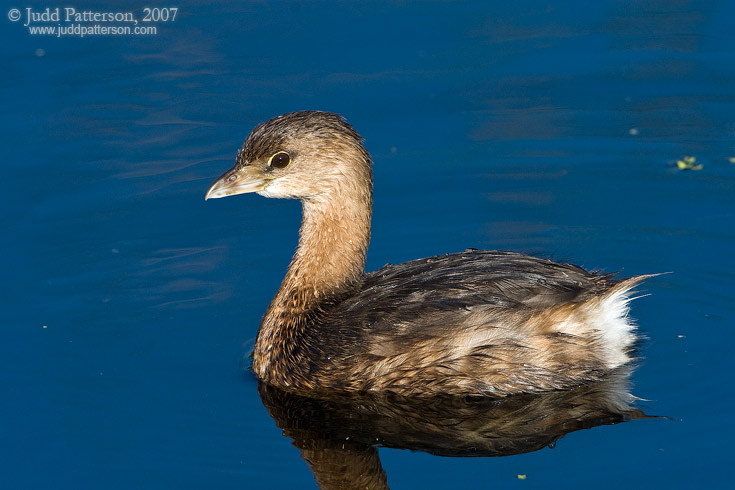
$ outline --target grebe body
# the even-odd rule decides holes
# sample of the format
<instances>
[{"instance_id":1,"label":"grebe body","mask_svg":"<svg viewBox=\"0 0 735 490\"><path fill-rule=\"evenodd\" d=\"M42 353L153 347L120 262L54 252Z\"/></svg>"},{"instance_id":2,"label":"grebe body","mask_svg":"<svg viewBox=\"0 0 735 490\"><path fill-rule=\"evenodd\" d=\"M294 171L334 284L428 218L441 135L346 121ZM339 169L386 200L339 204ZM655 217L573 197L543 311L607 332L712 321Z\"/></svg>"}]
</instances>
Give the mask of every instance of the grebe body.
<instances>
[{"instance_id":1,"label":"grebe body","mask_svg":"<svg viewBox=\"0 0 735 490\"><path fill-rule=\"evenodd\" d=\"M599 380L617 368L631 362L636 330L628 315L631 290L647 276L638 276L621 281L576 267L511 252L470 250L393 265L365 274L364 265L369 240L372 203L372 163L359 135L340 115L318 111L302 111L279 116L255 128L239 151L235 166L211 185L207 199L252 192L268 197L301 199L304 214L298 247L281 286L262 319L253 354L253 371L259 379L284 389L328 391L379 391L411 396L461 395L470 396L549 392Z\"/></svg>"}]
</instances>

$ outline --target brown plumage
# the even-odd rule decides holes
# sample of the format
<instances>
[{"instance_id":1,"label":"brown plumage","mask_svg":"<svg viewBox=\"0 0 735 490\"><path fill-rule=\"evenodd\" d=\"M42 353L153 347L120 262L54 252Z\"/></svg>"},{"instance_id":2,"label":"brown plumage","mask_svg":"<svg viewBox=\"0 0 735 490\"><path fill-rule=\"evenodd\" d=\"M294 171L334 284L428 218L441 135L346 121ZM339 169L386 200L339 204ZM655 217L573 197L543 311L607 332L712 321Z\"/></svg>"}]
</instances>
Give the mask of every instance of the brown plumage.
<instances>
[{"instance_id":1,"label":"brown plumage","mask_svg":"<svg viewBox=\"0 0 735 490\"><path fill-rule=\"evenodd\" d=\"M636 336L627 315L631 288L647 276L640 276L617 282L608 275L588 272L578 267L508 252L470 250L393 265L365 275L364 266L369 241L372 200L372 163L359 135L340 115L315 111L303 111L281 115L255 128L239 152L235 167L223 175L209 188L207 199L252 192L269 197L300 198L304 207L299 245L283 282L263 318L253 354L253 370L260 380L284 388L303 390L394 392L404 395L501 395L547 392L598 380L614 369L629 362Z\"/></svg>"}]
</instances>

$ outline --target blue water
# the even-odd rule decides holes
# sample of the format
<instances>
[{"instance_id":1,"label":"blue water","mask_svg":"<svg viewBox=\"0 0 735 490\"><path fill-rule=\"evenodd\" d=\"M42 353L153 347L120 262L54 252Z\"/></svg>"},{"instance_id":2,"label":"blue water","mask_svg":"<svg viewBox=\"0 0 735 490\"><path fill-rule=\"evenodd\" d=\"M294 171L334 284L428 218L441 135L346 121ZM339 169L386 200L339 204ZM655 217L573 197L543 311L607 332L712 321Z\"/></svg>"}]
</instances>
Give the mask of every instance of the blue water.
<instances>
[{"instance_id":1,"label":"blue water","mask_svg":"<svg viewBox=\"0 0 735 490\"><path fill-rule=\"evenodd\" d=\"M728 487L733 393L732 372L735 206L735 128L735 3L690 1L570 2L295 3L229 2L213 5L181 1L176 22L158 23L156 36L32 36L25 26L2 15L2 215L3 314L0 329L0 470L3 488L317 488L312 473L262 405L254 378L240 369L240 360L253 342L261 316L279 284L295 246L300 215L299 203L248 196L204 202L204 193L215 178L232 165L236 151L254 125L282 112L316 108L342 113L364 137L375 162L375 205L368 268L470 247L515 250L629 275L672 271L648 281L632 312L648 339L641 347L642 361L630 380L645 412L671 418L640 420L570 433L552 449L499 458L451 458L397 449L378 450L391 488L679 488ZM77 9L129 11L129 2L96 2ZM694 155L702 170L677 170L676 160Z\"/></svg>"}]
</instances>

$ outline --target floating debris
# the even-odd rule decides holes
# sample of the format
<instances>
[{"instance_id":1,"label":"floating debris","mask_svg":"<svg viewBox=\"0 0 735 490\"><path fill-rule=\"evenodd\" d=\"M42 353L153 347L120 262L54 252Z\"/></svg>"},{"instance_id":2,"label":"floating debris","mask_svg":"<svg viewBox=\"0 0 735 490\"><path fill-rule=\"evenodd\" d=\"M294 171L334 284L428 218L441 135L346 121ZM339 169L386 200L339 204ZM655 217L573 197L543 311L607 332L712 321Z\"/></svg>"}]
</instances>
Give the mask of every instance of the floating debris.
<instances>
[{"instance_id":1,"label":"floating debris","mask_svg":"<svg viewBox=\"0 0 735 490\"><path fill-rule=\"evenodd\" d=\"M527 475L525 474L518 474L517 477L519 480L525 480L527 479Z\"/></svg>"},{"instance_id":2,"label":"floating debris","mask_svg":"<svg viewBox=\"0 0 735 490\"><path fill-rule=\"evenodd\" d=\"M636 136L640 133L638 128L632 128L630 129L629 130L629 134L632 136Z\"/></svg>"},{"instance_id":3,"label":"floating debris","mask_svg":"<svg viewBox=\"0 0 735 490\"><path fill-rule=\"evenodd\" d=\"M697 171L703 168L703 164L696 164L696 157L692 156L686 156L676 162L677 168L680 170L693 170Z\"/></svg>"},{"instance_id":4,"label":"floating debris","mask_svg":"<svg viewBox=\"0 0 735 490\"><path fill-rule=\"evenodd\" d=\"M735 164L735 157L730 157L729 156L728 161L731 163Z\"/></svg>"}]
</instances>

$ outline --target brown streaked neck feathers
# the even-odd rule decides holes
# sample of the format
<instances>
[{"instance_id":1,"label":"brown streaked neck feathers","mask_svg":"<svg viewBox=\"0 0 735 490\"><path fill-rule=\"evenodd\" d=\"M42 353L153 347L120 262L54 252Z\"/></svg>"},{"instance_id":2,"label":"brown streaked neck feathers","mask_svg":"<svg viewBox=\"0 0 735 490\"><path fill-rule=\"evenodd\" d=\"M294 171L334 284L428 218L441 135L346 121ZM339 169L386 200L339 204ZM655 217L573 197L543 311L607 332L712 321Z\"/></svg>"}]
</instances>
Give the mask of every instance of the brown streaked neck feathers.
<instances>
[{"instance_id":1,"label":"brown streaked neck feathers","mask_svg":"<svg viewBox=\"0 0 735 490\"><path fill-rule=\"evenodd\" d=\"M350 293L363 277L367 250L370 238L370 224L372 205L372 174L370 157L360 144L348 151L340 153L340 161L329 163L337 169L332 178L323 180L324 192L312 197L302 198L303 216L298 247L281 286L263 318L255 346L253 368L260 377L266 379L279 378L282 382L286 380L284 376L298 364L301 350L310 347L309 323L320 313L320 305L329 304ZM335 156L323 155L327 160Z\"/></svg>"}]
</instances>

